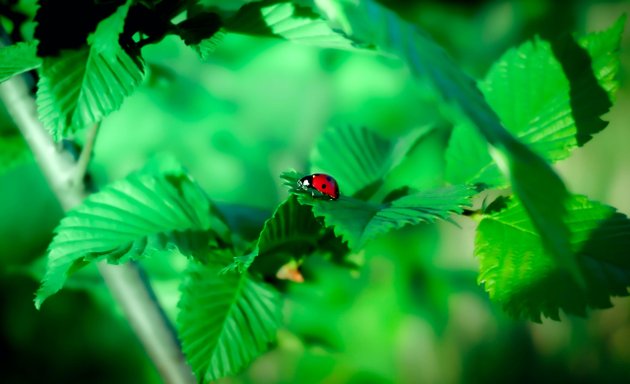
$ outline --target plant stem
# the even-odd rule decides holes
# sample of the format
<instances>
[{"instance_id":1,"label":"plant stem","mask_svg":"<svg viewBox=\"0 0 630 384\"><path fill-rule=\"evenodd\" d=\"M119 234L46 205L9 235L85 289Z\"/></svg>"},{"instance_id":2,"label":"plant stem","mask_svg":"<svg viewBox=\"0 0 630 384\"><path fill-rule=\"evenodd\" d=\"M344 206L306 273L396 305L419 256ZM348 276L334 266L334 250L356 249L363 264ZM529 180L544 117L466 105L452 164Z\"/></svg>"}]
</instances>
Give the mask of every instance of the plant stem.
<instances>
[{"instance_id":1,"label":"plant stem","mask_svg":"<svg viewBox=\"0 0 630 384\"><path fill-rule=\"evenodd\" d=\"M75 165L74 177L77 183L82 183L88 171L88 166L92 156L95 143L99 128L100 128L100 123L96 123L86 131L87 132L84 145L78 158Z\"/></svg>"},{"instance_id":2,"label":"plant stem","mask_svg":"<svg viewBox=\"0 0 630 384\"><path fill-rule=\"evenodd\" d=\"M123 310L133 329L156 366L165 382L178 384L196 383L191 370L187 365L172 327L157 301L150 286L136 265L131 263L115 266L102 262L98 264L100 272L113 295ZM87 168L87 162L91 156L92 144L88 142L81 156L86 164L77 165L70 154L62 150L60 146L56 145L49 134L37 118L36 105L22 77L17 76L0 85L0 97L22 134L34 155L38 164L61 205L65 211L77 206L88 194L81 177L77 177L77 172L83 173L82 167ZM92 131L95 137L97 127Z\"/></svg>"}]
</instances>

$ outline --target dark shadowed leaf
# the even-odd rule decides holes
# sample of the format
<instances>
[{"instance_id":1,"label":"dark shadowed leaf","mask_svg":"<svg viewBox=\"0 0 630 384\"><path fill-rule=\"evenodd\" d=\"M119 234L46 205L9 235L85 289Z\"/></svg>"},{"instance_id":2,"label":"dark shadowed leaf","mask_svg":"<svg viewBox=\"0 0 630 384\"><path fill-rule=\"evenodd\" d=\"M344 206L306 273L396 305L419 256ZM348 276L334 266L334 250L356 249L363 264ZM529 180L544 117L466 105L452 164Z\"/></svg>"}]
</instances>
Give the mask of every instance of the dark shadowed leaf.
<instances>
[{"instance_id":1,"label":"dark shadowed leaf","mask_svg":"<svg viewBox=\"0 0 630 384\"><path fill-rule=\"evenodd\" d=\"M318 242L323 237L323 227L314 217L310 206L300 204L295 196L291 195L277 207L271 218L266 220L259 236L255 249L249 254L236 257L234 261L226 270L236 270L243 272L249 268L253 271L259 272L266 276L273 276L279 269L283 265L292 259L296 259L315 250Z\"/></svg>"},{"instance_id":2,"label":"dark shadowed leaf","mask_svg":"<svg viewBox=\"0 0 630 384\"><path fill-rule=\"evenodd\" d=\"M558 267L554 259L544 247L542 240L519 202L513 200L507 208L484 217L478 228L475 244L475 253L480 261L480 273L479 280L493 300L501 304L510 315L538 321L544 316L559 320L559 309L570 314L585 315L587 308L605 308L611 306L610 296L627 296L630 283L630 260L627 256L630 248L630 220L613 208L587 199L583 196L575 195L567 203L568 215L567 220L571 233L571 244L578 265L585 280L585 287L581 287L564 269Z\"/></svg>"}]
</instances>

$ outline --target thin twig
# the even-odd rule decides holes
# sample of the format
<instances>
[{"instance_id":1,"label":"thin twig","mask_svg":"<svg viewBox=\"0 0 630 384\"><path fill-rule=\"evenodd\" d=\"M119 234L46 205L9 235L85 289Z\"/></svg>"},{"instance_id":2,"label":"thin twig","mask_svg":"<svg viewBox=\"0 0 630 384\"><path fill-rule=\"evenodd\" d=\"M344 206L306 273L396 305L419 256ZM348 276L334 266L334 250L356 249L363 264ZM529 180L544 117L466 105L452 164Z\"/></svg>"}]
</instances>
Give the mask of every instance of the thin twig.
<instances>
[{"instance_id":1,"label":"thin twig","mask_svg":"<svg viewBox=\"0 0 630 384\"><path fill-rule=\"evenodd\" d=\"M88 166L92 157L95 143L98 132L100 127L100 123L94 123L87 131L85 141L83 148L75 165L74 173L74 177L77 182L82 182L88 171Z\"/></svg>"},{"instance_id":2,"label":"thin twig","mask_svg":"<svg viewBox=\"0 0 630 384\"><path fill-rule=\"evenodd\" d=\"M122 308L132 327L159 371L165 382L180 384L196 383L194 377L186 363L171 325L163 312L146 280L142 278L137 266L131 263L115 266L100 262L98 267L108 287ZM77 165L69 154L59 148L37 118L35 103L22 77L15 77L0 85L0 99L5 105L33 153L50 186L64 210L68 210L78 205L88 194L81 179L76 179ZM89 148L85 156L88 162L91 152ZM88 166L81 163L80 167Z\"/></svg>"}]
</instances>

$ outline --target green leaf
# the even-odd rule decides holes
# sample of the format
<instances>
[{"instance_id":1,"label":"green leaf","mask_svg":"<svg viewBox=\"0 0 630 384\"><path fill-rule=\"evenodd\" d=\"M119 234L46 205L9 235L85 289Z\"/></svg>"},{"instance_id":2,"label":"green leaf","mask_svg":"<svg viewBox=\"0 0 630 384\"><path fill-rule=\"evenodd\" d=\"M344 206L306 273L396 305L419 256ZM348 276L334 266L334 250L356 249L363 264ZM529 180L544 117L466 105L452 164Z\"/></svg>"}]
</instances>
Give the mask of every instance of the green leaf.
<instances>
[{"instance_id":1,"label":"green leaf","mask_svg":"<svg viewBox=\"0 0 630 384\"><path fill-rule=\"evenodd\" d=\"M202 59L208 59L211 53L213 53L222 41L225 32L221 18L217 13L203 11L195 13L189 9L187 19L177 24L176 27L177 34L181 37L185 44L195 49Z\"/></svg>"},{"instance_id":2,"label":"green leaf","mask_svg":"<svg viewBox=\"0 0 630 384\"><path fill-rule=\"evenodd\" d=\"M484 80L479 85L488 102L495 110L508 130L546 159L553 162L567 158L573 149L587 141L592 135L608 125L599 118L607 112L619 84L615 79L619 68L618 51L625 18L621 17L611 28L603 32L590 34L580 39L579 44L570 39L550 43L537 38L509 51L495 63ZM471 129L470 123L462 121L455 127L446 153L447 165L446 175L448 180L455 183L481 182L495 186L505 186L506 182L479 135Z\"/></svg>"},{"instance_id":3,"label":"green leaf","mask_svg":"<svg viewBox=\"0 0 630 384\"><path fill-rule=\"evenodd\" d=\"M310 8L289 2L260 7L256 3L243 7L246 13L239 15L227 25L228 30L232 29L236 31L264 35L270 34L293 42L321 47L345 49L356 49L352 41L340 34L330 29L326 21L322 19L320 15L316 13ZM260 15L260 20L265 24L257 24L256 8ZM246 23L249 19L253 23Z\"/></svg>"},{"instance_id":4,"label":"green leaf","mask_svg":"<svg viewBox=\"0 0 630 384\"><path fill-rule=\"evenodd\" d=\"M181 232L195 236L219 225L218 220L210 214L211 210L210 203L203 192L182 170L155 175L140 172L113 183L101 191L93 194L86 198L81 205L70 211L55 230L56 234L49 247L47 272L36 295L35 304L39 308L44 300L61 289L70 272L88 263L105 259L111 263L120 263L141 258L154 251L182 244L182 238L189 238Z\"/></svg>"},{"instance_id":5,"label":"green leaf","mask_svg":"<svg viewBox=\"0 0 630 384\"><path fill-rule=\"evenodd\" d=\"M303 255L311 253L317 248L318 241L323 237L323 227L314 217L310 206L300 204L295 196L291 195L277 207L271 218L266 220L257 241L255 250L249 254L236 257L233 264L228 266L226 270L237 270L242 272L248 269L267 275L274 275L282 265Z\"/></svg>"},{"instance_id":6,"label":"green leaf","mask_svg":"<svg viewBox=\"0 0 630 384\"><path fill-rule=\"evenodd\" d=\"M359 40L374 43L383 50L397 55L404 59L415 76L424 81L429 81L445 100L451 102L460 109L464 116L472 122L479 132L492 147L491 155L500 165L503 173L509 175L514 192L519 196L536 227L544 236L545 243L553 252L558 263L571 272L579 279L579 273L571 254L566 226L563 221L564 212L563 203L567 196L567 192L562 181L545 161L512 136L502 125L496 113L488 104L472 79L464 73L438 44L416 26L399 18L396 14L371 0L356 2L349 0L321 0L316 3L336 27Z\"/></svg>"},{"instance_id":7,"label":"green leaf","mask_svg":"<svg viewBox=\"0 0 630 384\"><path fill-rule=\"evenodd\" d=\"M430 126L414 130L409 134L395 140L385 139L375 132L365 127L355 126L341 126L324 130L311 154L311 172L321 172L333 175L339 184L343 194L363 200L376 199L388 191L384 184L391 171L403 163L407 156L417 143L435 128Z\"/></svg>"},{"instance_id":8,"label":"green leaf","mask_svg":"<svg viewBox=\"0 0 630 384\"><path fill-rule=\"evenodd\" d=\"M98 24L95 32L88 37L88 42L95 51L102 54L110 60L115 60L119 47L118 39L123 30L125 22L132 0L127 0L125 3L119 6L114 14L103 20Z\"/></svg>"},{"instance_id":9,"label":"green leaf","mask_svg":"<svg viewBox=\"0 0 630 384\"><path fill-rule=\"evenodd\" d=\"M214 266L203 266L193 261L186 280L181 290L182 294L179 305L180 311L177 320L177 327L183 350L199 382L211 382L223 377L236 374L257 357L264 353L275 340L277 330L281 320L281 302L279 294L274 288L256 280L247 273L228 272L223 274L219 273L220 269Z\"/></svg>"},{"instance_id":10,"label":"green leaf","mask_svg":"<svg viewBox=\"0 0 630 384\"><path fill-rule=\"evenodd\" d=\"M19 74L36 68L41 65L41 59L37 55L37 41L31 41L29 42L21 42L13 45L0 48L0 82L3 82L12 77Z\"/></svg>"},{"instance_id":11,"label":"green leaf","mask_svg":"<svg viewBox=\"0 0 630 384\"><path fill-rule=\"evenodd\" d=\"M457 184L466 183L481 183L490 187L502 186L506 184L506 179L493 160L488 149L488 143L469 121L462 121L455 126L452 130L445 156L446 160L445 177L449 182Z\"/></svg>"},{"instance_id":12,"label":"green leaf","mask_svg":"<svg viewBox=\"0 0 630 384\"><path fill-rule=\"evenodd\" d=\"M393 165L392 151L394 147L394 143L381 137L374 132L364 127L342 126L326 130L321 136L311 155L311 171L316 172L323 172L334 176L345 195L351 196L373 183L382 180Z\"/></svg>"},{"instance_id":13,"label":"green leaf","mask_svg":"<svg viewBox=\"0 0 630 384\"><path fill-rule=\"evenodd\" d=\"M214 27L210 28L211 36L193 46L204 60L210 55L220 43L226 33L235 33L258 36L279 38L296 43L325 48L332 48L348 50L358 50L362 48L358 44L342 34L332 30L319 14L313 11L310 7L289 2L283 2L272 4L268 2L254 2L242 6L236 14L225 21L223 27L216 33Z\"/></svg>"},{"instance_id":14,"label":"green leaf","mask_svg":"<svg viewBox=\"0 0 630 384\"><path fill-rule=\"evenodd\" d=\"M600 132L609 124L600 117L609 111L612 106L619 84L617 77L620 65L619 51L625 23L627 18L624 13L608 30L590 34L581 38L577 41L571 37L552 42L554 53L561 64L570 84L570 92L572 115L575 121L577 133L577 143L580 147L590 140L593 134Z\"/></svg>"},{"instance_id":15,"label":"green leaf","mask_svg":"<svg viewBox=\"0 0 630 384\"><path fill-rule=\"evenodd\" d=\"M0 173L17 166L34 160L27 145L23 138L19 134L13 135L0 135Z\"/></svg>"},{"instance_id":16,"label":"green leaf","mask_svg":"<svg viewBox=\"0 0 630 384\"><path fill-rule=\"evenodd\" d=\"M252 264L253 269L265 273L275 273L278 269L292 258L295 259L303 255L311 253L317 248L317 244L323 235L323 226L316 220L310 206L301 205L295 196L291 195L278 207L271 218L265 222L257 243L258 255Z\"/></svg>"},{"instance_id":17,"label":"green leaf","mask_svg":"<svg viewBox=\"0 0 630 384\"><path fill-rule=\"evenodd\" d=\"M360 248L368 241L390 231L402 228L407 225L415 225L420 223L433 222L439 219L447 220L452 213L461 214L465 206L470 204L469 199L476 193L475 189L469 186L454 186L409 194L387 203L379 204L341 195L337 201L323 200L312 197L310 193L297 188L297 182L300 176L295 172L286 172L282 176L287 185L291 187L291 192L297 195L300 203L312 206L314 216L323 217L327 227L333 228L334 232L348 242L349 248L354 249Z\"/></svg>"},{"instance_id":18,"label":"green leaf","mask_svg":"<svg viewBox=\"0 0 630 384\"><path fill-rule=\"evenodd\" d=\"M578 265L585 279L585 286L583 290L566 271L558 267L553 258L545 248L542 241L520 203L516 200L511 202L507 208L484 217L478 227L475 244L475 253L481 262L479 280L494 301L499 302L510 315L540 322L541 315L559 320L559 309L571 314L585 315L586 308L602 308L611 307L610 296L627 296L630 283L630 260L627 256L630 248L630 220L613 208L587 199L583 196L575 195L567 203L568 214L567 222L571 231L571 244Z\"/></svg>"},{"instance_id":19,"label":"green leaf","mask_svg":"<svg viewBox=\"0 0 630 384\"><path fill-rule=\"evenodd\" d=\"M49 57L44 59L40 74L37 97L38 112L42 122L55 138L66 136L86 127L99 122L110 113L117 110L125 99L144 79L144 63L138 53L133 53L120 47L118 40L121 24L125 21L127 2L112 15L99 23L96 32L88 38L93 45L77 50L63 51L59 57Z\"/></svg>"}]
</instances>

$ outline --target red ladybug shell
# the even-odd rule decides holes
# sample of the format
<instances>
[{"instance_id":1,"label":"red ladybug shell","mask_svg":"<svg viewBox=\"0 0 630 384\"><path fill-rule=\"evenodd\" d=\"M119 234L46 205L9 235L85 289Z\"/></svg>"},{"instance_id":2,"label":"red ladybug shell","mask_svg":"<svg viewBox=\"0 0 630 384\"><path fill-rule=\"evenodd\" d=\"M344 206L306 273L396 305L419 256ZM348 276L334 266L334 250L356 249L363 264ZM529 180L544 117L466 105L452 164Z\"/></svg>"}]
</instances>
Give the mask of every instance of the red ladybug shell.
<instances>
[{"instance_id":1,"label":"red ladybug shell","mask_svg":"<svg viewBox=\"0 0 630 384\"><path fill-rule=\"evenodd\" d=\"M338 199L339 195L339 188L337 183L335 179L329 175L320 173L316 173L311 175L306 176L300 179L298 183L302 188L307 190L312 188L327 196L332 200Z\"/></svg>"}]
</instances>

